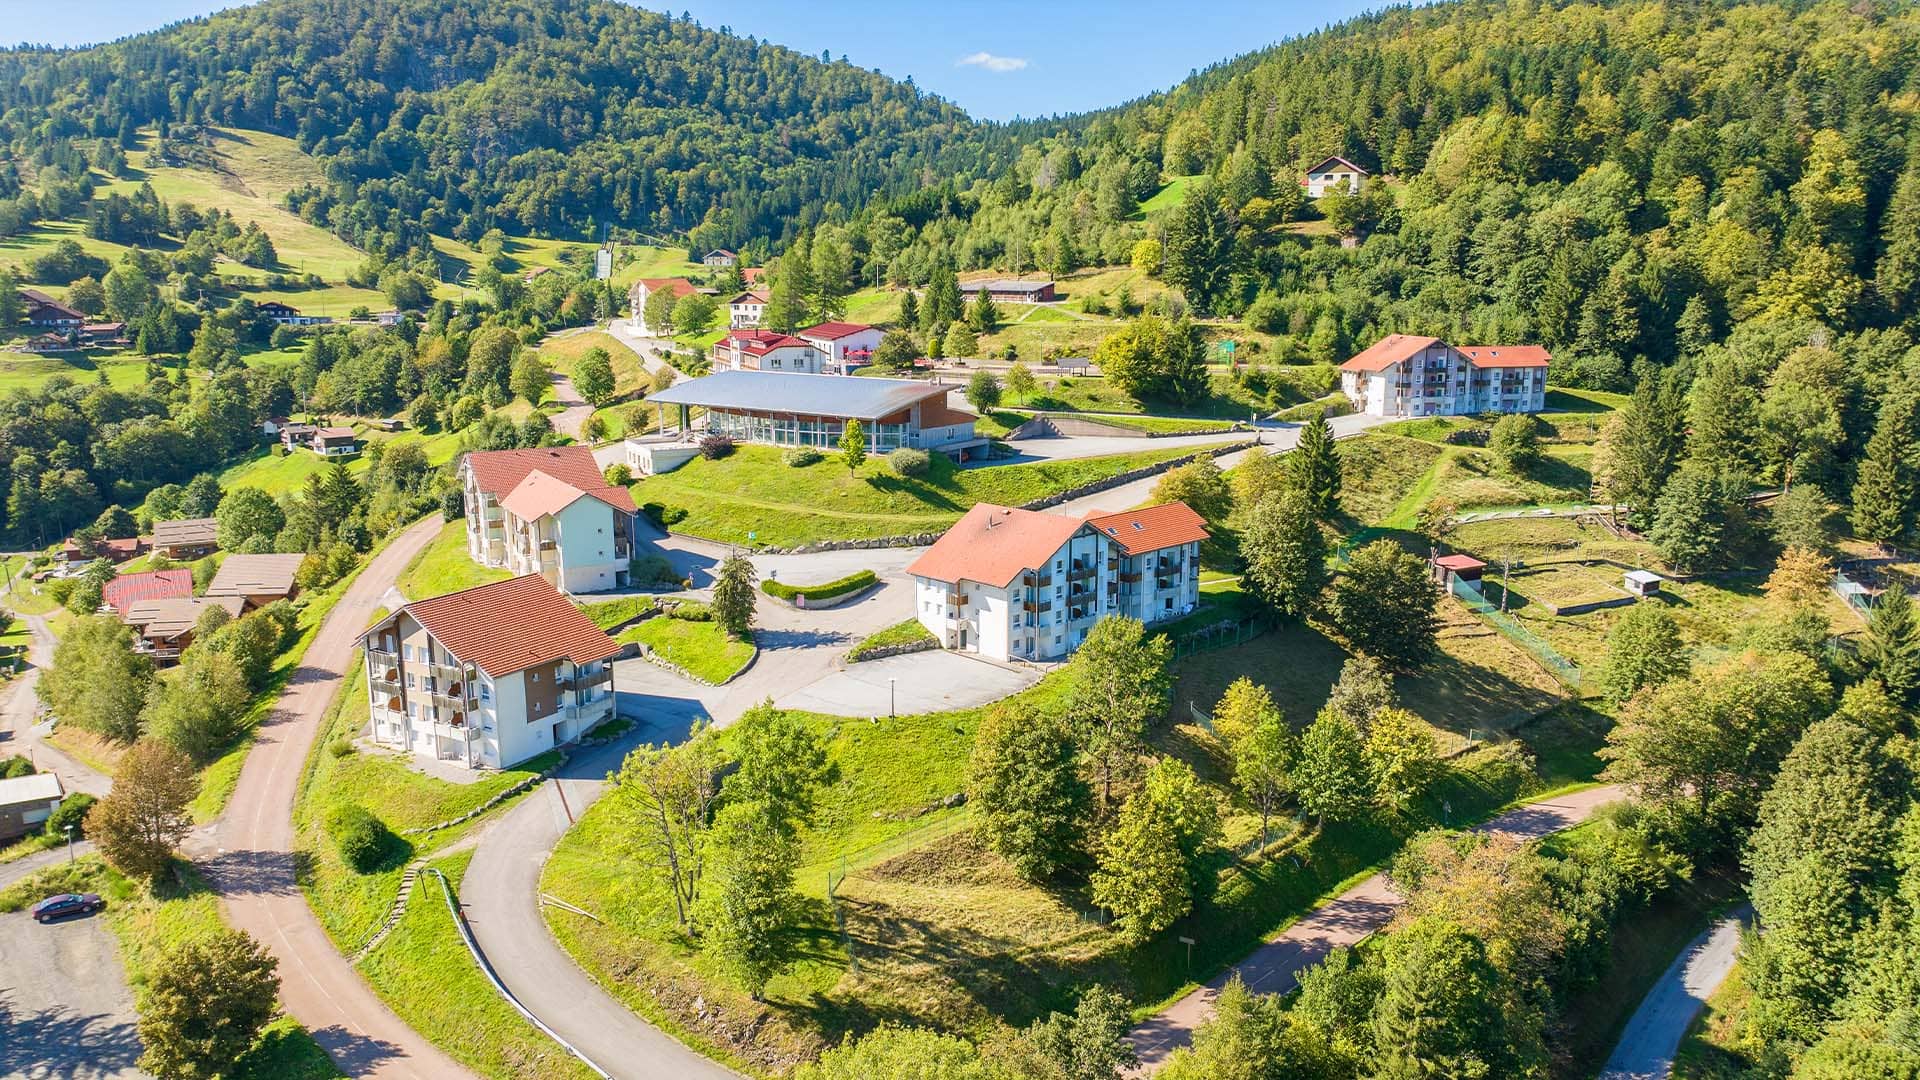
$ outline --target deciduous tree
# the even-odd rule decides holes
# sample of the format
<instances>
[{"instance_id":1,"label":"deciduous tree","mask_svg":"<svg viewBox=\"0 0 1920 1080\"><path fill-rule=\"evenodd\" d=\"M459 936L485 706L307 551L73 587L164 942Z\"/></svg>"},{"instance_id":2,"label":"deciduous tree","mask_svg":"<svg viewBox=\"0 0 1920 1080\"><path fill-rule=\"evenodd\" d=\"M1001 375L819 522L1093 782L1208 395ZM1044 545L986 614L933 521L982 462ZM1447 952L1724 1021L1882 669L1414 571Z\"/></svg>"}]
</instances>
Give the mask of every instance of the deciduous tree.
<instances>
[{"instance_id":1,"label":"deciduous tree","mask_svg":"<svg viewBox=\"0 0 1920 1080\"><path fill-rule=\"evenodd\" d=\"M1079 742L1092 767L1098 788L1102 815L1110 814L1117 802L1113 788L1132 774L1148 725L1164 712L1170 685L1167 669L1172 647L1163 635L1149 635L1139 620L1116 615L1101 619L1087 635L1070 663L1067 714L1080 735Z\"/></svg>"},{"instance_id":2,"label":"deciduous tree","mask_svg":"<svg viewBox=\"0 0 1920 1080\"><path fill-rule=\"evenodd\" d=\"M1644 687L1660 685L1686 676L1690 668L1690 653L1671 614L1657 604L1644 602L1635 605L1617 620L1609 632L1607 658L1600 674L1600 686L1608 698L1616 704L1623 704Z\"/></svg>"},{"instance_id":3,"label":"deciduous tree","mask_svg":"<svg viewBox=\"0 0 1920 1080\"><path fill-rule=\"evenodd\" d=\"M1218 529L1224 526L1233 508L1233 495L1227 478L1211 458L1201 458L1165 472L1155 484L1151 498L1156 503L1183 502L1201 516L1211 528Z\"/></svg>"},{"instance_id":4,"label":"deciduous tree","mask_svg":"<svg viewBox=\"0 0 1920 1080\"><path fill-rule=\"evenodd\" d=\"M615 807L630 827L618 831L619 842L667 881L674 897L676 918L683 929L689 928L705 868L706 842L723 762L716 738L703 726L698 726L679 745L645 744L627 754L610 793Z\"/></svg>"},{"instance_id":5,"label":"deciduous tree","mask_svg":"<svg viewBox=\"0 0 1920 1080\"><path fill-rule=\"evenodd\" d=\"M1255 506L1244 530L1240 547L1249 591L1275 612L1297 619L1306 619L1317 607L1329 576L1326 566L1326 540L1305 493L1291 489L1268 496Z\"/></svg>"},{"instance_id":6,"label":"deciduous tree","mask_svg":"<svg viewBox=\"0 0 1920 1080\"><path fill-rule=\"evenodd\" d=\"M1373 796L1370 770L1361 733L1346 717L1324 708L1301 735L1289 781L1302 809L1322 821L1349 822L1364 816Z\"/></svg>"},{"instance_id":7,"label":"deciduous tree","mask_svg":"<svg viewBox=\"0 0 1920 1080\"><path fill-rule=\"evenodd\" d=\"M1435 649L1439 589L1423 561L1390 540L1379 540L1358 549L1351 555L1346 570L1335 583L1331 606L1334 625L1355 649L1377 658L1391 668L1408 669L1424 661Z\"/></svg>"},{"instance_id":8,"label":"deciduous tree","mask_svg":"<svg viewBox=\"0 0 1920 1080\"><path fill-rule=\"evenodd\" d=\"M42 673L34 689L60 721L118 742L131 742L139 736L141 712L154 677L151 658L134 652L130 629L116 617L87 615L74 621L56 644L52 666Z\"/></svg>"},{"instance_id":9,"label":"deciduous tree","mask_svg":"<svg viewBox=\"0 0 1920 1080\"><path fill-rule=\"evenodd\" d=\"M1428 724L1410 711L1395 707L1381 710L1374 715L1367 731L1365 749L1375 801L1390 810L1404 811L1438 779L1443 768L1436 742Z\"/></svg>"},{"instance_id":10,"label":"deciduous tree","mask_svg":"<svg viewBox=\"0 0 1920 1080\"><path fill-rule=\"evenodd\" d=\"M153 878L168 867L174 849L193 827L186 808L198 792L198 780L189 757L158 741L146 740L134 744L121 758L110 795L96 806L87 818L86 829L110 864L130 876Z\"/></svg>"},{"instance_id":11,"label":"deciduous tree","mask_svg":"<svg viewBox=\"0 0 1920 1080\"><path fill-rule=\"evenodd\" d=\"M259 943L243 932L221 928L162 953L152 966L142 997L138 1029L145 1051L139 1065L162 1080L182 1080L235 1075L235 1067L277 1011L277 961Z\"/></svg>"},{"instance_id":12,"label":"deciduous tree","mask_svg":"<svg viewBox=\"0 0 1920 1080\"><path fill-rule=\"evenodd\" d=\"M1001 401L1002 388L998 379L989 371L982 369L974 372L969 379L965 393L966 399L976 412L983 415L998 407Z\"/></svg>"},{"instance_id":13,"label":"deciduous tree","mask_svg":"<svg viewBox=\"0 0 1920 1080\"><path fill-rule=\"evenodd\" d=\"M838 444L843 459L852 475L865 461L868 455L867 441L861 421L854 419L847 419L844 424L843 433Z\"/></svg>"},{"instance_id":14,"label":"deciduous tree","mask_svg":"<svg viewBox=\"0 0 1920 1080\"><path fill-rule=\"evenodd\" d=\"M1029 881L1046 881L1076 858L1090 808L1091 792L1078 770L1078 749L1072 727L1059 715L1015 706L1002 706L990 712L977 733L969 765L968 792L981 840Z\"/></svg>"},{"instance_id":15,"label":"deciduous tree","mask_svg":"<svg viewBox=\"0 0 1920 1080\"><path fill-rule=\"evenodd\" d=\"M608 351L597 346L590 349L576 362L571 377L572 384L587 404L599 409L611 401L617 388Z\"/></svg>"}]
</instances>

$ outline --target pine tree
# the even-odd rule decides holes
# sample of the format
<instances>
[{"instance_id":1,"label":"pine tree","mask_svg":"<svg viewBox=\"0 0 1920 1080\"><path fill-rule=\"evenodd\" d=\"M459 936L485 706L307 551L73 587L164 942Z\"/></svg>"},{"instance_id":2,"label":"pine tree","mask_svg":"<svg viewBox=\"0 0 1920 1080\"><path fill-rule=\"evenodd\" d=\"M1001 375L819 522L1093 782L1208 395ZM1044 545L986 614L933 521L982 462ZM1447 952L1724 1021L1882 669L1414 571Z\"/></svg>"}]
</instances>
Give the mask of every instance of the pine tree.
<instances>
[{"instance_id":1,"label":"pine tree","mask_svg":"<svg viewBox=\"0 0 1920 1080\"><path fill-rule=\"evenodd\" d=\"M1660 391L1659 384L1665 380L1644 369L1630 400L1609 423L1599 454L1601 461L1596 468L1608 501L1627 506L1636 522L1642 526L1651 519L1655 502L1677 463L1682 445L1682 418L1671 396Z\"/></svg>"},{"instance_id":2,"label":"pine tree","mask_svg":"<svg viewBox=\"0 0 1920 1080\"><path fill-rule=\"evenodd\" d=\"M1906 171L1900 177L1882 220L1881 240L1883 252L1876 267L1876 287L1897 318L1908 320L1920 313L1920 155L1909 154Z\"/></svg>"},{"instance_id":3,"label":"pine tree","mask_svg":"<svg viewBox=\"0 0 1920 1080\"><path fill-rule=\"evenodd\" d=\"M1303 426L1297 446L1282 459L1287 483L1304 495L1307 507L1316 521L1330 522L1337 513L1341 481L1341 470L1337 448L1330 425L1323 412Z\"/></svg>"},{"instance_id":4,"label":"pine tree","mask_svg":"<svg viewBox=\"0 0 1920 1080\"><path fill-rule=\"evenodd\" d=\"M1882 407L1873 435L1868 439L1852 492L1853 507L1849 520L1859 538L1883 544L1899 539L1912 529L1916 497L1916 478L1910 454L1916 437L1916 400L1910 395L1903 394L1889 399Z\"/></svg>"},{"instance_id":5,"label":"pine tree","mask_svg":"<svg viewBox=\"0 0 1920 1080\"><path fill-rule=\"evenodd\" d=\"M1180 289L1194 310L1203 315L1211 313L1214 301L1224 295L1232 269L1233 227L1227 216L1217 184L1207 177L1189 185L1185 199L1170 215L1166 229L1162 279Z\"/></svg>"},{"instance_id":6,"label":"pine tree","mask_svg":"<svg viewBox=\"0 0 1920 1080\"><path fill-rule=\"evenodd\" d=\"M1911 706L1920 701L1920 615L1904 586L1896 580L1882 594L1870 615L1866 634L1860 645L1860 656L1870 672L1896 701Z\"/></svg>"},{"instance_id":7,"label":"pine tree","mask_svg":"<svg viewBox=\"0 0 1920 1080\"><path fill-rule=\"evenodd\" d=\"M764 320L768 328L789 334L807 322L809 311L809 298L813 290L810 244L808 237L802 234L781 258L774 268L768 302L764 311Z\"/></svg>"},{"instance_id":8,"label":"pine tree","mask_svg":"<svg viewBox=\"0 0 1920 1080\"><path fill-rule=\"evenodd\" d=\"M903 293L896 323L899 327L910 329L918 325L919 319L919 306L915 292L909 288Z\"/></svg>"},{"instance_id":9,"label":"pine tree","mask_svg":"<svg viewBox=\"0 0 1920 1080\"><path fill-rule=\"evenodd\" d=\"M740 640L750 640L755 614L755 590L756 574L751 561L735 550L722 561L715 579L712 607L714 618L730 637Z\"/></svg>"},{"instance_id":10,"label":"pine tree","mask_svg":"<svg viewBox=\"0 0 1920 1080\"><path fill-rule=\"evenodd\" d=\"M967 311L967 325L977 334L989 334L997 329L1000 317L998 310L987 289L983 287L978 293L974 302Z\"/></svg>"},{"instance_id":11,"label":"pine tree","mask_svg":"<svg viewBox=\"0 0 1920 1080\"><path fill-rule=\"evenodd\" d=\"M1705 468L1691 463L1673 477L1659 496L1648 538L1664 559L1677 570L1685 574L1707 564L1721 549L1725 526L1725 515L1719 484Z\"/></svg>"}]
</instances>

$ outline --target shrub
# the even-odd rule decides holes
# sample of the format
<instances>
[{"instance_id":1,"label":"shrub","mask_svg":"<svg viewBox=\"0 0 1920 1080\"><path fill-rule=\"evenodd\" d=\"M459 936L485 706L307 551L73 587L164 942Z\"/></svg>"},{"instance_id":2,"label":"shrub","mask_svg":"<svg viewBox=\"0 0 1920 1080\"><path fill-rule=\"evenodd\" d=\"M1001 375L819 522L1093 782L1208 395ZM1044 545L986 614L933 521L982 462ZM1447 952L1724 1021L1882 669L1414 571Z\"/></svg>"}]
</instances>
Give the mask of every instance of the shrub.
<instances>
[{"instance_id":1,"label":"shrub","mask_svg":"<svg viewBox=\"0 0 1920 1080\"><path fill-rule=\"evenodd\" d=\"M633 475L631 467L624 462L613 464L606 469L605 476L606 481L610 486L627 487L633 483Z\"/></svg>"},{"instance_id":2,"label":"shrub","mask_svg":"<svg viewBox=\"0 0 1920 1080\"><path fill-rule=\"evenodd\" d=\"M898 475L904 477L917 477L925 475L930 467L930 458L927 451L909 447L901 447L890 452L887 456L889 467Z\"/></svg>"},{"instance_id":3,"label":"shrub","mask_svg":"<svg viewBox=\"0 0 1920 1080\"><path fill-rule=\"evenodd\" d=\"M634 558L630 561L630 584L636 587L654 586L659 587L676 587L682 583L682 576L676 573L671 564L665 557L657 555L647 555Z\"/></svg>"},{"instance_id":4,"label":"shrub","mask_svg":"<svg viewBox=\"0 0 1920 1080\"><path fill-rule=\"evenodd\" d=\"M705 603L696 601L682 601L671 606L663 606L663 613L671 618L693 622L710 622L714 618L711 606Z\"/></svg>"},{"instance_id":5,"label":"shrub","mask_svg":"<svg viewBox=\"0 0 1920 1080\"><path fill-rule=\"evenodd\" d=\"M44 829L46 835L64 839L68 826L72 827L75 840L85 837L85 819L88 812L98 801L94 796L84 793L75 793L64 798L59 807L45 820Z\"/></svg>"},{"instance_id":6,"label":"shrub","mask_svg":"<svg viewBox=\"0 0 1920 1080\"><path fill-rule=\"evenodd\" d=\"M698 447L701 455L710 460L715 460L726 457L732 453L735 447L734 441L727 435L710 433L704 436L699 440Z\"/></svg>"},{"instance_id":7,"label":"shrub","mask_svg":"<svg viewBox=\"0 0 1920 1080\"><path fill-rule=\"evenodd\" d=\"M35 772L35 768L29 759L20 755L14 755L0 761L0 779L9 779L31 775Z\"/></svg>"},{"instance_id":8,"label":"shrub","mask_svg":"<svg viewBox=\"0 0 1920 1080\"><path fill-rule=\"evenodd\" d=\"M814 585L796 586L772 580L761 582L762 591L771 596L788 601L804 596L808 601L818 601L838 597L867 588L878 579L874 571L864 569L833 581Z\"/></svg>"},{"instance_id":9,"label":"shrub","mask_svg":"<svg viewBox=\"0 0 1920 1080\"><path fill-rule=\"evenodd\" d=\"M353 742L348 738L342 737L330 741L328 748L331 755L336 758L342 758L354 752Z\"/></svg>"},{"instance_id":10,"label":"shrub","mask_svg":"<svg viewBox=\"0 0 1920 1080\"><path fill-rule=\"evenodd\" d=\"M655 525L664 529L685 519L689 513L683 508L669 506L656 502L649 502L642 505L641 510Z\"/></svg>"},{"instance_id":11,"label":"shrub","mask_svg":"<svg viewBox=\"0 0 1920 1080\"><path fill-rule=\"evenodd\" d=\"M326 829L342 859L357 872L366 873L377 867L392 835L383 823L363 807L352 803L344 803L336 806L330 811L326 820Z\"/></svg>"},{"instance_id":12,"label":"shrub","mask_svg":"<svg viewBox=\"0 0 1920 1080\"><path fill-rule=\"evenodd\" d=\"M1450 445L1481 447L1486 447L1489 441L1490 433L1489 429L1482 427L1471 427L1448 431L1444 437L1444 442Z\"/></svg>"},{"instance_id":13,"label":"shrub","mask_svg":"<svg viewBox=\"0 0 1920 1080\"><path fill-rule=\"evenodd\" d=\"M798 446L787 449L783 455L783 460L786 465L797 468L804 467L817 463L824 459L824 454L818 448L810 446Z\"/></svg>"}]
</instances>

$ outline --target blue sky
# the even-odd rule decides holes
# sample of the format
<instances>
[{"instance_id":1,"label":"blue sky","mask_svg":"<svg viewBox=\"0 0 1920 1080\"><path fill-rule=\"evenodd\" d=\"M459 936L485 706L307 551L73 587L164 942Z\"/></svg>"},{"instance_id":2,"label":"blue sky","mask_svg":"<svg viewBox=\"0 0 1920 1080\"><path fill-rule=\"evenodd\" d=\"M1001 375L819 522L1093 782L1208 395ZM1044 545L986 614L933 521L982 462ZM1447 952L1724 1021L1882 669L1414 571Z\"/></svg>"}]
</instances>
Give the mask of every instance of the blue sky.
<instances>
[{"instance_id":1,"label":"blue sky","mask_svg":"<svg viewBox=\"0 0 1920 1080\"><path fill-rule=\"evenodd\" d=\"M903 0L672 0L673 13L688 12L700 22L816 54L823 51L916 83L957 103L979 118L1000 120L1090 110L1169 87L1201 67L1378 7L1383 0L1206 0L1104 0L915 2ZM11 41L74 46L156 28L169 22L235 5L218 0L0 0L0 35Z\"/></svg>"}]
</instances>

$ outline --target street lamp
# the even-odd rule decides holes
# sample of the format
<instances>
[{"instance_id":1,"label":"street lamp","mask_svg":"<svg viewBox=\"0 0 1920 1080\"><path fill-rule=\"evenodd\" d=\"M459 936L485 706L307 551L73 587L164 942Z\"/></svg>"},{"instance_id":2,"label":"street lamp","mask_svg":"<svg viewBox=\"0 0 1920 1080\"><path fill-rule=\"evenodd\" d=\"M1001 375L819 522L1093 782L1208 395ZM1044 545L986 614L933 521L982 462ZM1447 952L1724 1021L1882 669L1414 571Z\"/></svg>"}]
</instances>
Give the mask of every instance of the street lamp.
<instances>
[{"instance_id":1,"label":"street lamp","mask_svg":"<svg viewBox=\"0 0 1920 1080\"><path fill-rule=\"evenodd\" d=\"M895 705L895 677L889 677L889 714L890 718L896 716Z\"/></svg>"},{"instance_id":2,"label":"street lamp","mask_svg":"<svg viewBox=\"0 0 1920 1080\"><path fill-rule=\"evenodd\" d=\"M69 824L64 827L66 836L70 863L74 862L73 840L74 826Z\"/></svg>"}]
</instances>

